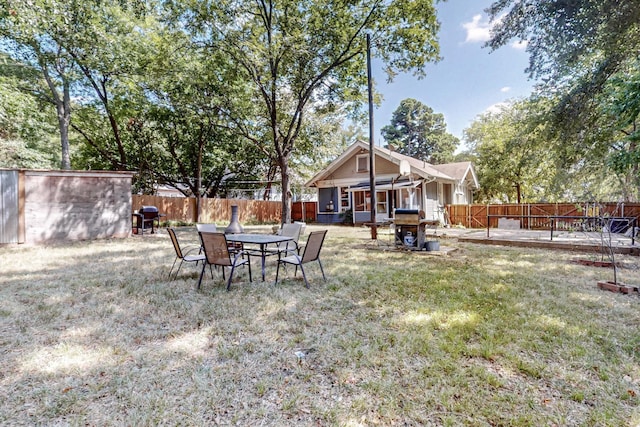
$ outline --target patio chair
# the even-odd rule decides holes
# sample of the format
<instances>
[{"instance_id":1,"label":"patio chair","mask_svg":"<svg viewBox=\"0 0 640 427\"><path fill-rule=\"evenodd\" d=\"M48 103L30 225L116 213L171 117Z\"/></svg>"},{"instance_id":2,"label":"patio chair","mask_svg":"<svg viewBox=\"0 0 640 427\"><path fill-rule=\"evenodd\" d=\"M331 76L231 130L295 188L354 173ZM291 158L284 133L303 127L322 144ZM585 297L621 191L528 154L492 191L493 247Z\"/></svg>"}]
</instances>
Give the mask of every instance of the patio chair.
<instances>
[{"instance_id":1,"label":"patio chair","mask_svg":"<svg viewBox=\"0 0 640 427\"><path fill-rule=\"evenodd\" d=\"M283 236L291 237L294 238L290 241L279 243L277 244L278 252L288 252L294 250L299 253L299 249L298 242L301 234L302 228L302 224L295 222L293 223L283 224L276 234Z\"/></svg>"},{"instance_id":2,"label":"patio chair","mask_svg":"<svg viewBox=\"0 0 640 427\"><path fill-rule=\"evenodd\" d=\"M169 273L169 278L171 278L171 274L176 263L180 258L180 263L173 279L176 279L181 267L184 262L195 262L196 264L202 260L204 263L205 258L204 254L191 255L190 252L196 251L196 250L200 251L200 247L192 245L185 246L184 248L180 246L174 228L167 228L168 234L169 234L174 247L176 253L176 257L172 266Z\"/></svg>"},{"instance_id":3,"label":"patio chair","mask_svg":"<svg viewBox=\"0 0 640 427\"><path fill-rule=\"evenodd\" d=\"M216 232L217 228L216 224L202 223L197 223L196 226L198 232Z\"/></svg>"},{"instance_id":4,"label":"patio chair","mask_svg":"<svg viewBox=\"0 0 640 427\"><path fill-rule=\"evenodd\" d=\"M289 251L289 255L282 258L282 251L279 255L275 282L277 285L280 266L288 264L295 265L296 269L293 276L296 276L298 267L299 267L302 272L307 289L309 285L303 265L314 261L318 262L324 280L326 281L326 277L323 270L322 264L320 260L320 253L327 231L327 230L310 232L302 255L300 256L297 251Z\"/></svg>"},{"instance_id":5,"label":"patio chair","mask_svg":"<svg viewBox=\"0 0 640 427\"><path fill-rule=\"evenodd\" d=\"M197 223L196 226L198 232L217 232L217 228L216 224L210 223ZM236 244L232 242L229 242L229 248L232 253L243 250L243 245L241 244Z\"/></svg>"},{"instance_id":6,"label":"patio chair","mask_svg":"<svg viewBox=\"0 0 640 427\"><path fill-rule=\"evenodd\" d=\"M231 267L231 269L227 283L226 289L229 290L235 269L239 266L246 265L249 271L249 281L252 281L250 258L249 252L243 250L236 252L230 253L229 244L224 233L220 232L199 232L200 237L205 258L198 283L197 289L200 289L201 284L205 269L207 265L212 266L221 267L224 281L225 277L225 267Z\"/></svg>"}]
</instances>

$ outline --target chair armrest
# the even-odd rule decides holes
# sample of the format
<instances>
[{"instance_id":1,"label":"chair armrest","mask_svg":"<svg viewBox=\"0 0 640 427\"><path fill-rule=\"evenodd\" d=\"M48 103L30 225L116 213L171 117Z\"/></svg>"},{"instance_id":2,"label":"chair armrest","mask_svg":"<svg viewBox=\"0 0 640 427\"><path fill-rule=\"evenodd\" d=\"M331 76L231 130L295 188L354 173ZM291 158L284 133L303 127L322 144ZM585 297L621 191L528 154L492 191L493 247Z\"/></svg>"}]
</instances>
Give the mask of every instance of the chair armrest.
<instances>
[{"instance_id":1,"label":"chair armrest","mask_svg":"<svg viewBox=\"0 0 640 427\"><path fill-rule=\"evenodd\" d=\"M182 248L183 254L186 255L190 253L191 252L198 250L198 253L201 253L202 249L202 247L201 246L191 245L187 245L183 247Z\"/></svg>"},{"instance_id":2,"label":"chair armrest","mask_svg":"<svg viewBox=\"0 0 640 427\"><path fill-rule=\"evenodd\" d=\"M280 252L290 252L289 246L292 245L295 247L295 251L299 252L300 247L299 247L298 243L294 240L288 240L290 241L285 241L276 243L277 249Z\"/></svg>"},{"instance_id":3,"label":"chair armrest","mask_svg":"<svg viewBox=\"0 0 640 427\"><path fill-rule=\"evenodd\" d=\"M238 259L243 257L246 255L249 260L251 256L251 251L249 250L240 250L231 254L233 254L233 265L234 263L234 266Z\"/></svg>"},{"instance_id":4,"label":"chair armrest","mask_svg":"<svg viewBox=\"0 0 640 427\"><path fill-rule=\"evenodd\" d=\"M288 249L280 251L280 254L284 254L285 256L285 257L289 255L294 255L299 257L299 247L298 249L296 244L296 249Z\"/></svg>"}]
</instances>

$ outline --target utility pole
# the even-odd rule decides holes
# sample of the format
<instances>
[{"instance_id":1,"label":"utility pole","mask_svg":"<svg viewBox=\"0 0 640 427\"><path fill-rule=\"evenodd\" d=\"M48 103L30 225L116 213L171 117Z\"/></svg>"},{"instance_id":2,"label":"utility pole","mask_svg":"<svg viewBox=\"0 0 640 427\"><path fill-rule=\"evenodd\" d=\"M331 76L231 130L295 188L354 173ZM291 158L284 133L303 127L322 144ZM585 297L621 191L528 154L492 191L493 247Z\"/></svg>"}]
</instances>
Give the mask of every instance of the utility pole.
<instances>
[{"instance_id":1,"label":"utility pole","mask_svg":"<svg viewBox=\"0 0 640 427\"><path fill-rule=\"evenodd\" d=\"M373 104L372 83L371 60L371 47L370 34L366 33L367 62L368 93L369 115L369 155L370 177L370 197L371 201L370 205L371 218L370 216L371 226L371 236L372 240L377 240L376 204L375 173L374 137Z\"/></svg>"}]
</instances>

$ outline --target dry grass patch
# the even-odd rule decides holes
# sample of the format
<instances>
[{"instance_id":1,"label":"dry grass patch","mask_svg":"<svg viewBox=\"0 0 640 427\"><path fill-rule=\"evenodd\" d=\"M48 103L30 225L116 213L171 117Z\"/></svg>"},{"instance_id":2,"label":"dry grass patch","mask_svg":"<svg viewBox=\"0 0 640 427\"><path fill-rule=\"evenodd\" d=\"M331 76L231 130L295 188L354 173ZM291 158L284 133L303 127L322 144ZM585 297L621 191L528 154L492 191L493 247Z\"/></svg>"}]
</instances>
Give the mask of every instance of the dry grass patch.
<instances>
[{"instance_id":1,"label":"dry grass patch","mask_svg":"<svg viewBox=\"0 0 640 427\"><path fill-rule=\"evenodd\" d=\"M514 426L569 425L617 426L638 424L640 299L597 290L596 285L604 270L570 263L578 254L446 242L460 247L450 257L427 257L409 253L367 249L368 229L330 227L322 256L329 281L323 282L317 268L310 273L311 289L289 271L286 280L274 287L275 265L269 260L267 282L243 283L247 275L243 271L227 293L220 277L204 279L202 291L196 292L197 269L185 264L177 281L166 280L174 255L167 233L120 240L93 241L42 247L7 246L0 249L0 349L3 365L0 375L0 424L45 425L341 425L505 425ZM640 285L638 258L623 258L622 280ZM197 242L193 227L178 231L183 244Z\"/></svg>"}]
</instances>

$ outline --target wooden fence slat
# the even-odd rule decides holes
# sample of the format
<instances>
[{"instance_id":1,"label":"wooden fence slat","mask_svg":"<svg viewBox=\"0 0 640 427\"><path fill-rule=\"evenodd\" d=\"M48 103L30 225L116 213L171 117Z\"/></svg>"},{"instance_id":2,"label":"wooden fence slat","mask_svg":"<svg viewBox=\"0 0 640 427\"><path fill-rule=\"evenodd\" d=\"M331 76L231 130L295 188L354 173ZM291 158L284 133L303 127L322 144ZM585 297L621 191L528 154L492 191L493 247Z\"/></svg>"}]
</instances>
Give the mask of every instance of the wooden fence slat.
<instances>
[{"instance_id":1,"label":"wooden fence slat","mask_svg":"<svg viewBox=\"0 0 640 427\"><path fill-rule=\"evenodd\" d=\"M521 227L532 229L549 229L549 221L545 216L599 216L606 215L614 217L635 217L640 224L640 203L615 203L543 203L521 204L501 204L445 205L451 225L461 225L467 228L487 228L487 215L491 215L489 227L497 228L499 216L521 216Z\"/></svg>"},{"instance_id":2,"label":"wooden fence slat","mask_svg":"<svg viewBox=\"0 0 640 427\"><path fill-rule=\"evenodd\" d=\"M253 223L260 224L279 223L282 217L281 208L281 202L276 201L206 198L201 200L199 223L229 222L231 217L231 205L238 205L239 221L246 224ZM166 215L163 220L190 223L196 222L197 207L195 198L153 196L143 195L132 195L132 209L137 210L144 205L158 206L160 213Z\"/></svg>"},{"instance_id":3,"label":"wooden fence slat","mask_svg":"<svg viewBox=\"0 0 640 427\"><path fill-rule=\"evenodd\" d=\"M498 227L498 216L522 216L521 228L544 229L549 227L549 222L544 216L608 215L618 217L635 217L640 224L640 203L535 203L531 204L503 204L445 205L450 224L463 226L467 228L487 228L487 215L491 215L489 227ZM240 223L275 224L282 222L281 201L273 201L207 198L201 199L200 222L207 223L219 222L224 223L230 220L232 205L237 205ZM197 209L196 198L170 197L140 195L132 195L132 209L136 210L145 205L157 206L161 213L166 215L166 220L189 223L195 223ZM293 202L292 207L292 221L316 222L317 202Z\"/></svg>"}]
</instances>

